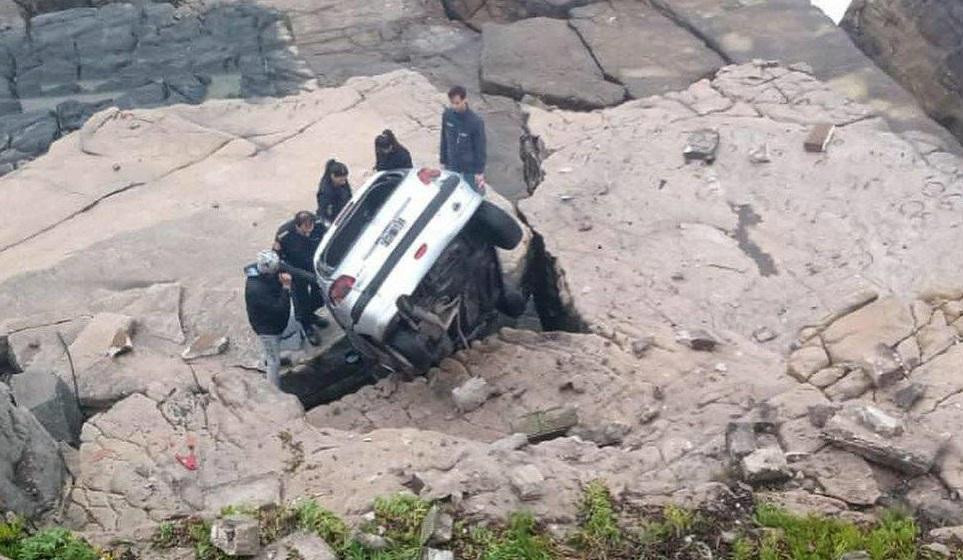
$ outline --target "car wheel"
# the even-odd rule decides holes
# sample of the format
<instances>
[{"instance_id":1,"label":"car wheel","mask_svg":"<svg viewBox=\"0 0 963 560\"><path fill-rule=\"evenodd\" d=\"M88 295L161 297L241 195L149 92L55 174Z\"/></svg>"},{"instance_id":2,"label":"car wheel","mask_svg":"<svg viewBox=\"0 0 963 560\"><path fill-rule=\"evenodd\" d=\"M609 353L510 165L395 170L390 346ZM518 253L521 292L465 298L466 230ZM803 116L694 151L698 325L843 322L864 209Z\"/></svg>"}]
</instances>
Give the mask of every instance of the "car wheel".
<instances>
[{"instance_id":1,"label":"car wheel","mask_svg":"<svg viewBox=\"0 0 963 560\"><path fill-rule=\"evenodd\" d=\"M428 370L434 362L433 357L426 345L418 334L406 328L400 328L389 339L388 344L408 360L414 368L420 372Z\"/></svg>"},{"instance_id":2,"label":"car wheel","mask_svg":"<svg viewBox=\"0 0 963 560\"><path fill-rule=\"evenodd\" d=\"M523 232L516 219L489 201L482 201L472 219L482 227L486 241L501 249L510 250L515 248L522 239Z\"/></svg>"},{"instance_id":3,"label":"car wheel","mask_svg":"<svg viewBox=\"0 0 963 560\"><path fill-rule=\"evenodd\" d=\"M505 286L497 305L499 311L511 318L516 318L524 314L527 304L527 298L523 295L521 291Z\"/></svg>"}]
</instances>

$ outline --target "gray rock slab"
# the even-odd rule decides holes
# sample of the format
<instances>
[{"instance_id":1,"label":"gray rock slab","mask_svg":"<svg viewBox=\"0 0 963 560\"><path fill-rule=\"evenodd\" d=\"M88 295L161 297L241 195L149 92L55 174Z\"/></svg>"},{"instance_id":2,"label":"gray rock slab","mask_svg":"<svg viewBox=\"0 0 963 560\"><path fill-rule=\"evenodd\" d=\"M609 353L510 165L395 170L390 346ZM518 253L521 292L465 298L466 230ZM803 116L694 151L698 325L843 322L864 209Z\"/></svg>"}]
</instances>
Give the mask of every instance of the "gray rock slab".
<instances>
[{"instance_id":1,"label":"gray rock slab","mask_svg":"<svg viewBox=\"0 0 963 560\"><path fill-rule=\"evenodd\" d=\"M614 2L596 3L571 10L571 24L583 39L606 76L624 85L630 97L639 98L680 90L701 79L710 76L726 62L699 39L646 3L619 0Z\"/></svg>"},{"instance_id":2,"label":"gray rock slab","mask_svg":"<svg viewBox=\"0 0 963 560\"><path fill-rule=\"evenodd\" d=\"M870 1L854 0L840 24L860 49L913 95L932 118L944 124L958 139L963 140L963 51L959 48L963 40L963 30L959 24L963 19L963 5L952 0L945 0L928 3L926 9L920 9L912 2L901 0Z\"/></svg>"},{"instance_id":3,"label":"gray rock slab","mask_svg":"<svg viewBox=\"0 0 963 560\"><path fill-rule=\"evenodd\" d=\"M66 471L57 443L28 410L14 404L10 390L5 384L0 383L0 437L5 442L0 448L0 499L5 510L29 516L34 516L52 507L60 498Z\"/></svg>"},{"instance_id":4,"label":"gray rock slab","mask_svg":"<svg viewBox=\"0 0 963 560\"><path fill-rule=\"evenodd\" d=\"M614 105L625 98L625 88L605 80L603 74L575 31L564 21L547 18L532 18L509 24L486 24L483 29L483 45L481 59L481 85L484 92L521 99L526 93L551 104L569 108L590 109Z\"/></svg>"},{"instance_id":5,"label":"gray rock slab","mask_svg":"<svg viewBox=\"0 0 963 560\"><path fill-rule=\"evenodd\" d=\"M865 408L859 405L852 405L845 408L828 420L823 430L824 438L845 449L858 454L870 461L878 463L912 475L925 474L932 469L937 457L947 443L947 437L933 432L924 426L912 423L908 424L902 434L886 436L865 425L860 416Z\"/></svg>"},{"instance_id":6,"label":"gray rock slab","mask_svg":"<svg viewBox=\"0 0 963 560\"><path fill-rule=\"evenodd\" d=\"M79 436L83 420L76 394L73 387L69 385L59 376L53 372L42 370L28 370L13 376L10 380L10 389L19 406L28 409L54 439L76 446L79 442Z\"/></svg>"}]
</instances>

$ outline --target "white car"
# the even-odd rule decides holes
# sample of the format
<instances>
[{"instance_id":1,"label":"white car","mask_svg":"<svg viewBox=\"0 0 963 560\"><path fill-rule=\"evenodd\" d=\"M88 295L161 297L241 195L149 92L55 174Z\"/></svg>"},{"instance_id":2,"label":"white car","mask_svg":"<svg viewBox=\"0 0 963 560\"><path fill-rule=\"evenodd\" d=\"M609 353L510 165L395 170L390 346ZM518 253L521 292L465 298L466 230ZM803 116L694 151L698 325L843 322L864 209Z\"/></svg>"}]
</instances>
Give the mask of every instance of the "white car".
<instances>
[{"instance_id":1,"label":"white car","mask_svg":"<svg viewBox=\"0 0 963 560\"><path fill-rule=\"evenodd\" d=\"M380 172L366 181L332 223L318 247L314 264L331 316L340 324L356 349L387 368L408 375L424 371L467 342L484 334L499 311L515 317L524 311L526 301L517 288L504 285L495 247L512 250L520 241L523 232L513 217L484 199L484 187L475 190L456 173L426 168Z\"/></svg>"}]
</instances>

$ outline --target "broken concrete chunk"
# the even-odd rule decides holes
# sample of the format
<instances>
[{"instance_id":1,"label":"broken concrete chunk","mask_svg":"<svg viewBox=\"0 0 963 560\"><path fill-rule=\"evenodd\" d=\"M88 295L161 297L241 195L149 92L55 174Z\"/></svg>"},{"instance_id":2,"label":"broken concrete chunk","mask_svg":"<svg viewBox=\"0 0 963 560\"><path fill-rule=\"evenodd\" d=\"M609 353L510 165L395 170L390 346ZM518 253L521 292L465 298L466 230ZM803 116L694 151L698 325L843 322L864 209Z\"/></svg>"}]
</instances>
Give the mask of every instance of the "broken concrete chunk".
<instances>
[{"instance_id":1,"label":"broken concrete chunk","mask_svg":"<svg viewBox=\"0 0 963 560\"><path fill-rule=\"evenodd\" d=\"M385 550L391 546L391 542L387 538L377 535L365 532L357 532L354 536L354 540L358 542L364 549L371 551L381 551Z\"/></svg>"},{"instance_id":2,"label":"broken concrete chunk","mask_svg":"<svg viewBox=\"0 0 963 560\"><path fill-rule=\"evenodd\" d=\"M821 404L808 407L808 417L810 422L814 427L823 428L828 421L841 408L837 405L826 405Z\"/></svg>"},{"instance_id":3,"label":"broken concrete chunk","mask_svg":"<svg viewBox=\"0 0 963 560\"><path fill-rule=\"evenodd\" d=\"M229 338L226 336L220 336L209 333L204 333L194 339L181 355L184 360L192 360L197 358L213 356L221 354L226 351L229 345Z\"/></svg>"},{"instance_id":4,"label":"broken concrete chunk","mask_svg":"<svg viewBox=\"0 0 963 560\"><path fill-rule=\"evenodd\" d=\"M818 388L822 389L831 386L845 376L848 370L841 366L830 366L819 371L812 375L808 380L809 383Z\"/></svg>"},{"instance_id":5,"label":"broken concrete chunk","mask_svg":"<svg viewBox=\"0 0 963 560\"><path fill-rule=\"evenodd\" d=\"M767 327L760 327L753 332L753 337L757 342L764 343L773 340L777 338L777 334Z\"/></svg>"},{"instance_id":6,"label":"broken concrete chunk","mask_svg":"<svg viewBox=\"0 0 963 560\"><path fill-rule=\"evenodd\" d=\"M755 430L753 426L750 422L730 422L727 426L725 437L727 449L731 458L737 461L750 454L756 450L756 441Z\"/></svg>"},{"instance_id":7,"label":"broken concrete chunk","mask_svg":"<svg viewBox=\"0 0 963 560\"><path fill-rule=\"evenodd\" d=\"M283 560L289 558L293 558L317 560L337 560L337 556L328 544L316 534L305 532L295 532L274 543L257 556L255 560Z\"/></svg>"},{"instance_id":8,"label":"broken concrete chunk","mask_svg":"<svg viewBox=\"0 0 963 560\"><path fill-rule=\"evenodd\" d=\"M841 555L839 560L871 560L871 556L867 552L863 551L851 551Z\"/></svg>"},{"instance_id":9,"label":"broken concrete chunk","mask_svg":"<svg viewBox=\"0 0 963 560\"><path fill-rule=\"evenodd\" d=\"M756 164L767 163L771 161L769 151L769 147L767 143L763 143L763 144L752 150L749 155L750 162Z\"/></svg>"},{"instance_id":10,"label":"broken concrete chunk","mask_svg":"<svg viewBox=\"0 0 963 560\"><path fill-rule=\"evenodd\" d=\"M84 328L69 347L74 366L78 371L86 369L92 364L105 357L115 357L124 351L129 350L132 345L130 338L134 325L134 319L128 316L112 313L99 313L93 317L89 324Z\"/></svg>"},{"instance_id":11,"label":"broken concrete chunk","mask_svg":"<svg viewBox=\"0 0 963 560\"><path fill-rule=\"evenodd\" d=\"M876 407L871 405L866 405L855 409L856 416L862 424L876 433L886 437L893 437L902 434L904 430L903 422L899 419L893 417Z\"/></svg>"},{"instance_id":12,"label":"broken concrete chunk","mask_svg":"<svg viewBox=\"0 0 963 560\"><path fill-rule=\"evenodd\" d=\"M772 446L759 449L742 458L741 467L744 479L750 483L773 482L789 479L792 475L784 454L778 447Z\"/></svg>"},{"instance_id":13,"label":"broken concrete chunk","mask_svg":"<svg viewBox=\"0 0 963 560\"><path fill-rule=\"evenodd\" d=\"M897 406L903 410L910 410L915 403L925 394L925 386L919 383L913 382L895 392L892 400Z\"/></svg>"},{"instance_id":14,"label":"broken concrete chunk","mask_svg":"<svg viewBox=\"0 0 963 560\"><path fill-rule=\"evenodd\" d=\"M866 418L865 406L849 406L838 413L827 422L823 431L823 437L837 445L860 455L870 461L885 465L911 475L925 474L931 470L937 457L947 442L947 437L936 434L919 424L905 425L901 434L886 437L865 424L873 421ZM884 427L892 424L885 420ZM896 430L891 427L891 432Z\"/></svg>"},{"instance_id":15,"label":"broken concrete chunk","mask_svg":"<svg viewBox=\"0 0 963 560\"><path fill-rule=\"evenodd\" d=\"M924 551L930 553L931 556L937 558L949 558L953 552L945 545L940 543L928 543L921 546Z\"/></svg>"},{"instance_id":16,"label":"broken concrete chunk","mask_svg":"<svg viewBox=\"0 0 963 560\"><path fill-rule=\"evenodd\" d=\"M556 407L548 409L536 411L522 416L510 425L514 432L525 433L529 441L533 443L561 436L565 434L578 423L578 415L576 409L569 407Z\"/></svg>"},{"instance_id":17,"label":"broken concrete chunk","mask_svg":"<svg viewBox=\"0 0 963 560\"><path fill-rule=\"evenodd\" d=\"M844 377L834 384L825 389L825 394L831 401L844 401L857 398L863 395L872 387L872 383L862 368L857 368L850 371Z\"/></svg>"},{"instance_id":18,"label":"broken concrete chunk","mask_svg":"<svg viewBox=\"0 0 963 560\"><path fill-rule=\"evenodd\" d=\"M519 498L524 501L536 499L543 494L543 484L545 480L538 468L531 464L528 464L512 469L509 474L509 479L511 484Z\"/></svg>"},{"instance_id":19,"label":"broken concrete chunk","mask_svg":"<svg viewBox=\"0 0 963 560\"><path fill-rule=\"evenodd\" d=\"M694 160L701 160L710 163L714 162L718 148L719 142L719 133L711 129L700 129L689 134L686 144L683 149L683 154L684 158L687 163Z\"/></svg>"},{"instance_id":20,"label":"broken concrete chunk","mask_svg":"<svg viewBox=\"0 0 963 560\"><path fill-rule=\"evenodd\" d=\"M437 504L431 507L421 524L420 533L420 542L422 546L444 544L451 541L453 534L453 519L451 515L442 511Z\"/></svg>"},{"instance_id":21,"label":"broken concrete chunk","mask_svg":"<svg viewBox=\"0 0 963 560\"><path fill-rule=\"evenodd\" d=\"M828 356L821 346L817 345L805 346L797 350L790 355L787 366L787 372L799 381L806 381L816 372L830 365Z\"/></svg>"},{"instance_id":22,"label":"broken concrete chunk","mask_svg":"<svg viewBox=\"0 0 963 560\"><path fill-rule=\"evenodd\" d=\"M238 516L234 516L216 520L211 527L211 544L230 556L253 556L260 551L259 527L256 519Z\"/></svg>"},{"instance_id":23,"label":"broken concrete chunk","mask_svg":"<svg viewBox=\"0 0 963 560\"><path fill-rule=\"evenodd\" d=\"M426 548L421 556L422 560L454 560L454 556L453 552L445 550L441 550L432 548Z\"/></svg>"},{"instance_id":24,"label":"broken concrete chunk","mask_svg":"<svg viewBox=\"0 0 963 560\"><path fill-rule=\"evenodd\" d=\"M950 301L943 304L942 308L946 322L951 324L963 315L963 302L957 301Z\"/></svg>"},{"instance_id":25,"label":"broken concrete chunk","mask_svg":"<svg viewBox=\"0 0 963 560\"><path fill-rule=\"evenodd\" d=\"M915 337L911 336L901 342L897 345L896 350L905 372L909 372L921 364L921 356L919 346Z\"/></svg>"},{"instance_id":26,"label":"broken concrete chunk","mask_svg":"<svg viewBox=\"0 0 963 560\"><path fill-rule=\"evenodd\" d=\"M632 353L637 357L641 357L654 343L654 338L651 336L647 336L642 338L632 341L631 346Z\"/></svg>"},{"instance_id":27,"label":"broken concrete chunk","mask_svg":"<svg viewBox=\"0 0 963 560\"><path fill-rule=\"evenodd\" d=\"M878 344L874 350L874 354L868 359L864 365L864 372L869 378L875 387L880 388L888 386L899 379L903 374L903 368L901 362L897 353L884 344Z\"/></svg>"},{"instance_id":28,"label":"broken concrete chunk","mask_svg":"<svg viewBox=\"0 0 963 560\"><path fill-rule=\"evenodd\" d=\"M718 345L718 341L716 337L704 329L694 329L692 330L681 330L676 333L676 341L697 351L703 351L710 352Z\"/></svg>"},{"instance_id":29,"label":"broken concrete chunk","mask_svg":"<svg viewBox=\"0 0 963 560\"><path fill-rule=\"evenodd\" d=\"M514 433L493 442L489 445L489 449L492 453L514 451L524 447L529 444L528 437L523 433Z\"/></svg>"},{"instance_id":30,"label":"broken concrete chunk","mask_svg":"<svg viewBox=\"0 0 963 560\"><path fill-rule=\"evenodd\" d=\"M620 444L631 429L628 425L620 422L611 422L598 427L577 426L572 430L571 435L577 436L584 440L593 442L601 447Z\"/></svg>"},{"instance_id":31,"label":"broken concrete chunk","mask_svg":"<svg viewBox=\"0 0 963 560\"><path fill-rule=\"evenodd\" d=\"M821 123L814 126L804 142L804 147L807 152L812 152L816 153L825 151L828 144L831 140L835 130L835 125L830 123Z\"/></svg>"},{"instance_id":32,"label":"broken concrete chunk","mask_svg":"<svg viewBox=\"0 0 963 560\"><path fill-rule=\"evenodd\" d=\"M452 390L452 397L458 410L464 413L470 412L478 408L494 395L495 391L484 378L474 376L458 387Z\"/></svg>"},{"instance_id":33,"label":"broken concrete chunk","mask_svg":"<svg viewBox=\"0 0 963 560\"><path fill-rule=\"evenodd\" d=\"M963 526L954 526L950 527L944 527L933 529L928 533L930 538L942 544L950 544L958 546L963 545Z\"/></svg>"},{"instance_id":34,"label":"broken concrete chunk","mask_svg":"<svg viewBox=\"0 0 963 560\"><path fill-rule=\"evenodd\" d=\"M112 358L125 353L133 349L133 344L131 339L129 330L122 328L116 331L110 344L107 351L107 355Z\"/></svg>"}]
</instances>

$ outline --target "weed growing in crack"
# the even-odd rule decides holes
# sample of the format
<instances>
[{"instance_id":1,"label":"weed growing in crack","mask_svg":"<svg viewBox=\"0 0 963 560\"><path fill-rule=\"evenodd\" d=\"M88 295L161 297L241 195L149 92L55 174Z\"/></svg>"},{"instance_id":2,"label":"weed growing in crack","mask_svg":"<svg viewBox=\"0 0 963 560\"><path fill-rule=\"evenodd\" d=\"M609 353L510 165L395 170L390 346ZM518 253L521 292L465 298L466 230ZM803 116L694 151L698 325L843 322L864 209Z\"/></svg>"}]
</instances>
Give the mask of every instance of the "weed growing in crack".
<instances>
[{"instance_id":1,"label":"weed growing in crack","mask_svg":"<svg viewBox=\"0 0 963 560\"><path fill-rule=\"evenodd\" d=\"M585 487L583 499L579 512L580 526L572 536L571 543L575 548L583 552L587 558L604 560L615 556L624 543L624 538L622 534L609 490L603 481L596 480L591 482Z\"/></svg>"},{"instance_id":2,"label":"weed growing in crack","mask_svg":"<svg viewBox=\"0 0 963 560\"><path fill-rule=\"evenodd\" d=\"M313 532L334 548L336 552L341 553L350 545L350 533L347 524L336 515L312 500L303 500L294 505L299 527L303 530Z\"/></svg>"}]
</instances>

